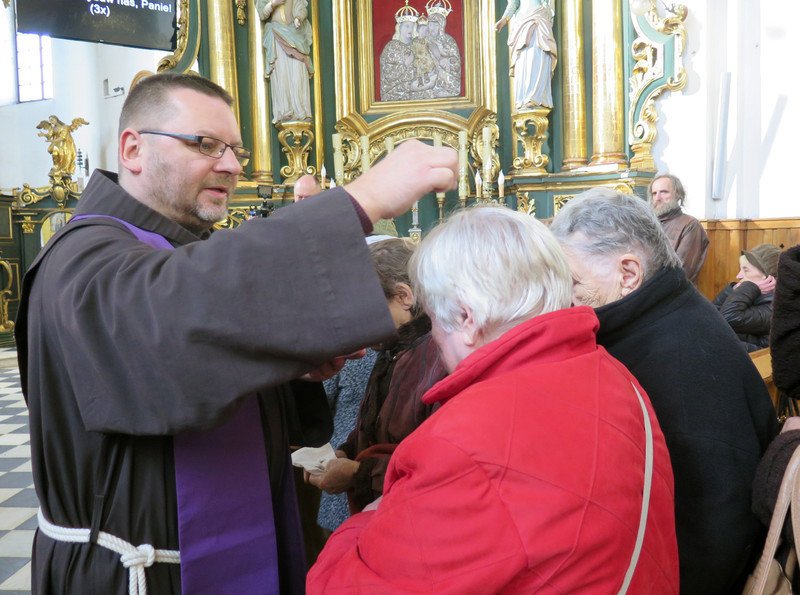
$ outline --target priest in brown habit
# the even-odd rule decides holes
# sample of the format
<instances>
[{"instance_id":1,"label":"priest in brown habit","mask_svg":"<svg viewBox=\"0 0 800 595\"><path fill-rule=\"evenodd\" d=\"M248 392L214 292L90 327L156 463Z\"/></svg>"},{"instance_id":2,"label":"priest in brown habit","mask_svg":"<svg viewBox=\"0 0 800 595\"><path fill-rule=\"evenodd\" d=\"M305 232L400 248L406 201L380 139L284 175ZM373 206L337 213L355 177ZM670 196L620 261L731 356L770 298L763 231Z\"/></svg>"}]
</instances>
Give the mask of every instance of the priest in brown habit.
<instances>
[{"instance_id":1,"label":"priest in brown habit","mask_svg":"<svg viewBox=\"0 0 800 595\"><path fill-rule=\"evenodd\" d=\"M321 400L316 381L340 367L340 356L391 337L394 327L364 241L375 221L404 213L420 195L453 187L456 179L456 152L408 141L355 182L279 210L269 218L249 220L236 229L211 232L213 224L226 216L228 201L248 160L228 94L214 83L192 75L160 74L143 79L128 95L119 121L119 175L95 170L70 222L49 241L25 276L16 335L23 389L29 407L33 474L41 509L33 550L32 588L35 593L302 593L305 565L288 457L284 407L291 398L302 412Z\"/></svg>"}]
</instances>

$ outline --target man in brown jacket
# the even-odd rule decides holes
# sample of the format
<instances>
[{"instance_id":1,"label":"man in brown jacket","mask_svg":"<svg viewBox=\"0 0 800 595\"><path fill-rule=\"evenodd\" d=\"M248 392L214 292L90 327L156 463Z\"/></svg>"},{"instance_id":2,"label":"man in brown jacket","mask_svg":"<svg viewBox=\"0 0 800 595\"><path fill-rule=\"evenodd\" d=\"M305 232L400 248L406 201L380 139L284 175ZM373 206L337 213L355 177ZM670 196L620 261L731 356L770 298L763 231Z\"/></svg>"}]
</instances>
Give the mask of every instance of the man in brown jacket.
<instances>
[{"instance_id":1,"label":"man in brown jacket","mask_svg":"<svg viewBox=\"0 0 800 595\"><path fill-rule=\"evenodd\" d=\"M681 260L685 272L691 283L696 284L698 276L706 257L709 240L705 231L697 219L683 212L681 208L685 199L685 190L679 178L670 174L657 174L648 187L648 193L651 199L651 204L673 247Z\"/></svg>"}]
</instances>

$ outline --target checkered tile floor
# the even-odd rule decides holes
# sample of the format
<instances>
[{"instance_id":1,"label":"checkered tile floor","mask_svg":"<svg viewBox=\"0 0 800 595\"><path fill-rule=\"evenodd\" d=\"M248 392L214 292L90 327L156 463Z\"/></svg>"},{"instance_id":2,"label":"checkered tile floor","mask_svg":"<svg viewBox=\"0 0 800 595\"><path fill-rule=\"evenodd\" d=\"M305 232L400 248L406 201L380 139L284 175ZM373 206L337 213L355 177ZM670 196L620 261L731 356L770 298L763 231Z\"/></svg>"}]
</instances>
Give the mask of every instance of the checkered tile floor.
<instances>
[{"instance_id":1,"label":"checkered tile floor","mask_svg":"<svg viewBox=\"0 0 800 595\"><path fill-rule=\"evenodd\" d=\"M30 559L33 536L37 526L36 515L38 504L33 487L30 456L28 416L20 386L18 368L0 368L0 595L8 595L12 593L30 594Z\"/></svg>"}]
</instances>

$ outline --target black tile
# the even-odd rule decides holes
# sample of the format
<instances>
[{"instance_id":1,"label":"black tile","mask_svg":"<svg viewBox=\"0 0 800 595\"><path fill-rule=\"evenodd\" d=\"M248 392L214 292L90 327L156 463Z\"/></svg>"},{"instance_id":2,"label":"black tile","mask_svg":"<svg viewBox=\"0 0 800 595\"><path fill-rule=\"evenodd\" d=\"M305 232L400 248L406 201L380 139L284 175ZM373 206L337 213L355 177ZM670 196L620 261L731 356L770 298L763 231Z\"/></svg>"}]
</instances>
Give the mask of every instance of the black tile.
<instances>
[{"instance_id":1,"label":"black tile","mask_svg":"<svg viewBox=\"0 0 800 595\"><path fill-rule=\"evenodd\" d=\"M26 488L2 502L2 506L13 507L34 508L38 508L39 504L34 488Z\"/></svg>"},{"instance_id":2,"label":"black tile","mask_svg":"<svg viewBox=\"0 0 800 595\"><path fill-rule=\"evenodd\" d=\"M0 457L0 472L10 471L17 468L21 465L30 460L31 459L25 458L4 458Z\"/></svg>"},{"instance_id":3,"label":"black tile","mask_svg":"<svg viewBox=\"0 0 800 595\"><path fill-rule=\"evenodd\" d=\"M6 473L0 477L0 488L25 488L33 483L32 473L25 471L27 472L10 472Z\"/></svg>"},{"instance_id":4,"label":"black tile","mask_svg":"<svg viewBox=\"0 0 800 595\"><path fill-rule=\"evenodd\" d=\"M18 526L15 530L36 530L38 527L38 522L37 515L34 515L26 521ZM5 595L5 593L0 592L3 595Z\"/></svg>"},{"instance_id":5,"label":"black tile","mask_svg":"<svg viewBox=\"0 0 800 595\"><path fill-rule=\"evenodd\" d=\"M0 584L18 571L30 561L30 558L22 558L0 557ZM8 591L2 591L3 595L7 595Z\"/></svg>"}]
</instances>

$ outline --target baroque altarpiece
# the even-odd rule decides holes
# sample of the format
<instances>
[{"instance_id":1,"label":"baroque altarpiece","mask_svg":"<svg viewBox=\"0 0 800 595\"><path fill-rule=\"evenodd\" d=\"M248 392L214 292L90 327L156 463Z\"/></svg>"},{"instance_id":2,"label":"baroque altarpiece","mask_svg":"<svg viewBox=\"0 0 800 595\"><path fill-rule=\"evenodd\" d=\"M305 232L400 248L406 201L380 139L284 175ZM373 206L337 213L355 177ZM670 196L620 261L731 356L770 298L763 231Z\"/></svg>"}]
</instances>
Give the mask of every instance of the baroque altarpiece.
<instances>
[{"instance_id":1,"label":"baroque altarpiece","mask_svg":"<svg viewBox=\"0 0 800 595\"><path fill-rule=\"evenodd\" d=\"M482 201L503 204L541 218L552 217L567 200L588 187L603 185L642 196L656 169L651 151L657 132L657 98L666 91L682 89L687 79L683 65L686 8L676 4L667 9L651 0L509 0L507 4L481 0L178 0L176 50L155 65L153 71L197 71L230 91L245 144L253 152L222 226L235 226L258 211L291 203L293 182L304 173L316 176L327 185L348 183L388 153L398 143L411 137L459 150L459 188L449 193L422 197L412 211L394 221L399 233L416 239L455 209ZM54 229L63 223L81 195L74 179L74 156L56 156L58 145L49 138L54 163L48 187L35 188L25 183L0 197L0 261L0 344L13 328L20 277ZM142 71L130 84L152 73Z\"/></svg>"}]
</instances>

